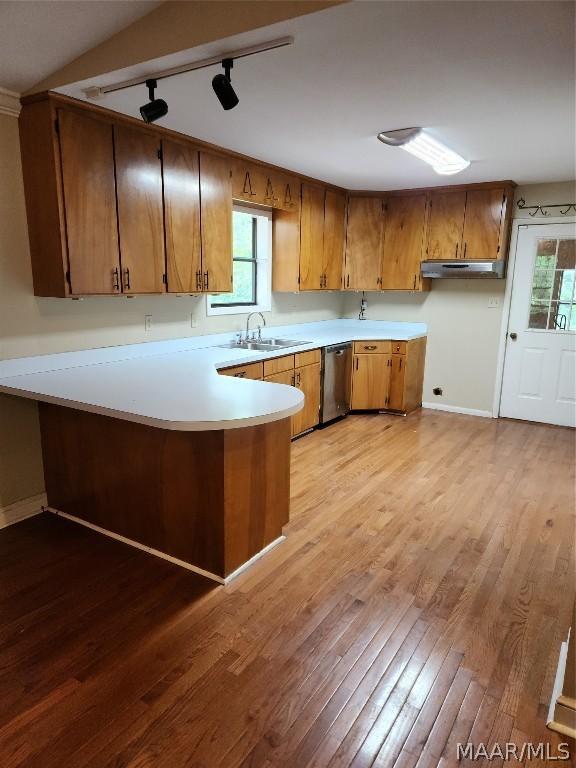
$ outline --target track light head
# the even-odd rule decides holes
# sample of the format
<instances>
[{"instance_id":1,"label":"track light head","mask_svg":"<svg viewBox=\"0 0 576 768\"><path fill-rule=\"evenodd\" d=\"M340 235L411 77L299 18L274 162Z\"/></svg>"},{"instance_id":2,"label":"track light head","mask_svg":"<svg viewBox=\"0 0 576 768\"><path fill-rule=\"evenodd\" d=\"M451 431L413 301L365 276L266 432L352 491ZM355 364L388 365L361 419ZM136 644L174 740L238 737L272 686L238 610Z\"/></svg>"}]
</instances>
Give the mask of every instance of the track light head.
<instances>
[{"instance_id":1,"label":"track light head","mask_svg":"<svg viewBox=\"0 0 576 768\"><path fill-rule=\"evenodd\" d=\"M168 112L168 104L162 99L155 99L155 95L154 92L157 86L157 79L146 80L146 87L148 88L150 102L140 107L140 113L145 123L152 123L165 116Z\"/></svg>"},{"instance_id":2,"label":"track light head","mask_svg":"<svg viewBox=\"0 0 576 768\"><path fill-rule=\"evenodd\" d=\"M212 83L213 88L224 110L229 110L235 107L240 102L231 83L230 71L233 66L233 59L223 59L222 64L226 74L218 74L213 78Z\"/></svg>"}]
</instances>

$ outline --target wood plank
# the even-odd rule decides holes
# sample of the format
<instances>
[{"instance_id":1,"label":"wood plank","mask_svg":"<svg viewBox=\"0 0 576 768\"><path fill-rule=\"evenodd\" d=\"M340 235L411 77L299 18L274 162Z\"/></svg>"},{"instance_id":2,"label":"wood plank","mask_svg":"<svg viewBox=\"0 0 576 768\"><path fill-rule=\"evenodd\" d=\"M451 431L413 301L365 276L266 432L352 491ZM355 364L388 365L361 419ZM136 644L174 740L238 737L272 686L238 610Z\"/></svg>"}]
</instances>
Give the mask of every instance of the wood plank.
<instances>
[{"instance_id":1,"label":"wood plank","mask_svg":"<svg viewBox=\"0 0 576 768\"><path fill-rule=\"evenodd\" d=\"M284 529L288 539L224 588L214 587L202 578L51 515L41 515L0 532L0 757L7 766L59 768L64 764L93 768L114 764L174 768L183 758L198 765L331 767L374 763L395 768L454 767L457 742L546 742L557 752L558 737L545 728L550 669L556 663L556 639L565 638L572 620L574 572L573 545L575 448L571 429L418 410L403 419L386 415L356 415L292 443L291 521ZM258 456L276 450L266 437L260 447L239 441L231 453L251 459L240 481L244 497L260 472ZM236 538L239 549L263 533L257 520ZM126 496L127 514L134 514L142 499ZM558 624L546 640L546 621ZM65 476L74 483L73 461Z\"/></svg>"},{"instance_id":2,"label":"wood plank","mask_svg":"<svg viewBox=\"0 0 576 768\"><path fill-rule=\"evenodd\" d=\"M324 219L323 258L324 289L341 290L342 286L342 275L344 255L346 219L346 195L327 189L325 193Z\"/></svg>"}]
</instances>

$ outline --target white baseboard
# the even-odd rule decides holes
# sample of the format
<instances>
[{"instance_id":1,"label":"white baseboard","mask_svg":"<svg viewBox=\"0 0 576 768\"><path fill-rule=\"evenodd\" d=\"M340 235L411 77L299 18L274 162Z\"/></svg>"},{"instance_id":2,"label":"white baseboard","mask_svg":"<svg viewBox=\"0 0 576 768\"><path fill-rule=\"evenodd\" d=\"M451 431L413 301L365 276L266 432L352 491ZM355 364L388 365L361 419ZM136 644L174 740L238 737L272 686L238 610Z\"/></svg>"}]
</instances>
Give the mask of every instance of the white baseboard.
<instances>
[{"instance_id":1,"label":"white baseboard","mask_svg":"<svg viewBox=\"0 0 576 768\"><path fill-rule=\"evenodd\" d=\"M160 558L212 580L221 585L225 585L245 570L265 554L284 540L285 536L281 536L272 542L227 577L222 577L192 564L162 552L146 545L113 532L69 514L46 506L47 511L84 526L99 533Z\"/></svg>"},{"instance_id":2,"label":"white baseboard","mask_svg":"<svg viewBox=\"0 0 576 768\"><path fill-rule=\"evenodd\" d=\"M423 402L421 407L426 409L437 410L474 416L489 418L493 418L492 412L487 410L472 409L468 408L438 403L425 403Z\"/></svg>"},{"instance_id":3,"label":"white baseboard","mask_svg":"<svg viewBox=\"0 0 576 768\"><path fill-rule=\"evenodd\" d=\"M40 494L35 496L19 501L5 507L0 507L0 529L21 521L33 516L41 512L43 507L47 504L46 494Z\"/></svg>"}]
</instances>

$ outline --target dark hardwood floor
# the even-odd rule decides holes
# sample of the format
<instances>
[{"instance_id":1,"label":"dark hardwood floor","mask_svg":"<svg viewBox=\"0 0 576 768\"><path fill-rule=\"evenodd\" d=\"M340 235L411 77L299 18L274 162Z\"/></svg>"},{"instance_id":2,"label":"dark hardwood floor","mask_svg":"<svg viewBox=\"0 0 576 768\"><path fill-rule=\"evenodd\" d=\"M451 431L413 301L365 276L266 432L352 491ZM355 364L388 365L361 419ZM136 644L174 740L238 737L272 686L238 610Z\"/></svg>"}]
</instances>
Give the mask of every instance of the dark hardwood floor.
<instances>
[{"instance_id":1,"label":"dark hardwood floor","mask_svg":"<svg viewBox=\"0 0 576 768\"><path fill-rule=\"evenodd\" d=\"M455 766L457 742L548 742L556 749L559 740L544 727L560 641L566 636L574 594L574 433L567 429L425 411L406 417L357 415L293 443L292 508L287 540L225 588L52 515L41 515L0 532L0 768L167 768L353 766L423 768Z\"/></svg>"}]
</instances>

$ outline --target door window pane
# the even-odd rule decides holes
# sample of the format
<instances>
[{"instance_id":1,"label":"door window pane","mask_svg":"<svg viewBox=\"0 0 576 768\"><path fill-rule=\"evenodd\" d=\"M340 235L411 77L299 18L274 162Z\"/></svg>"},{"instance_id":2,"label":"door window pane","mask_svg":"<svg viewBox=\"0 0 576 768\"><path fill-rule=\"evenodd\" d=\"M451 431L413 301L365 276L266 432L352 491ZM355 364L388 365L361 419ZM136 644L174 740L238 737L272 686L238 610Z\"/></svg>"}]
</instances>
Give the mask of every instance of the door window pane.
<instances>
[{"instance_id":1,"label":"door window pane","mask_svg":"<svg viewBox=\"0 0 576 768\"><path fill-rule=\"evenodd\" d=\"M572 239L538 239L537 249L533 276L528 327L531 329L564 331L569 330L576 330L575 293L576 258L576 241Z\"/></svg>"}]
</instances>

